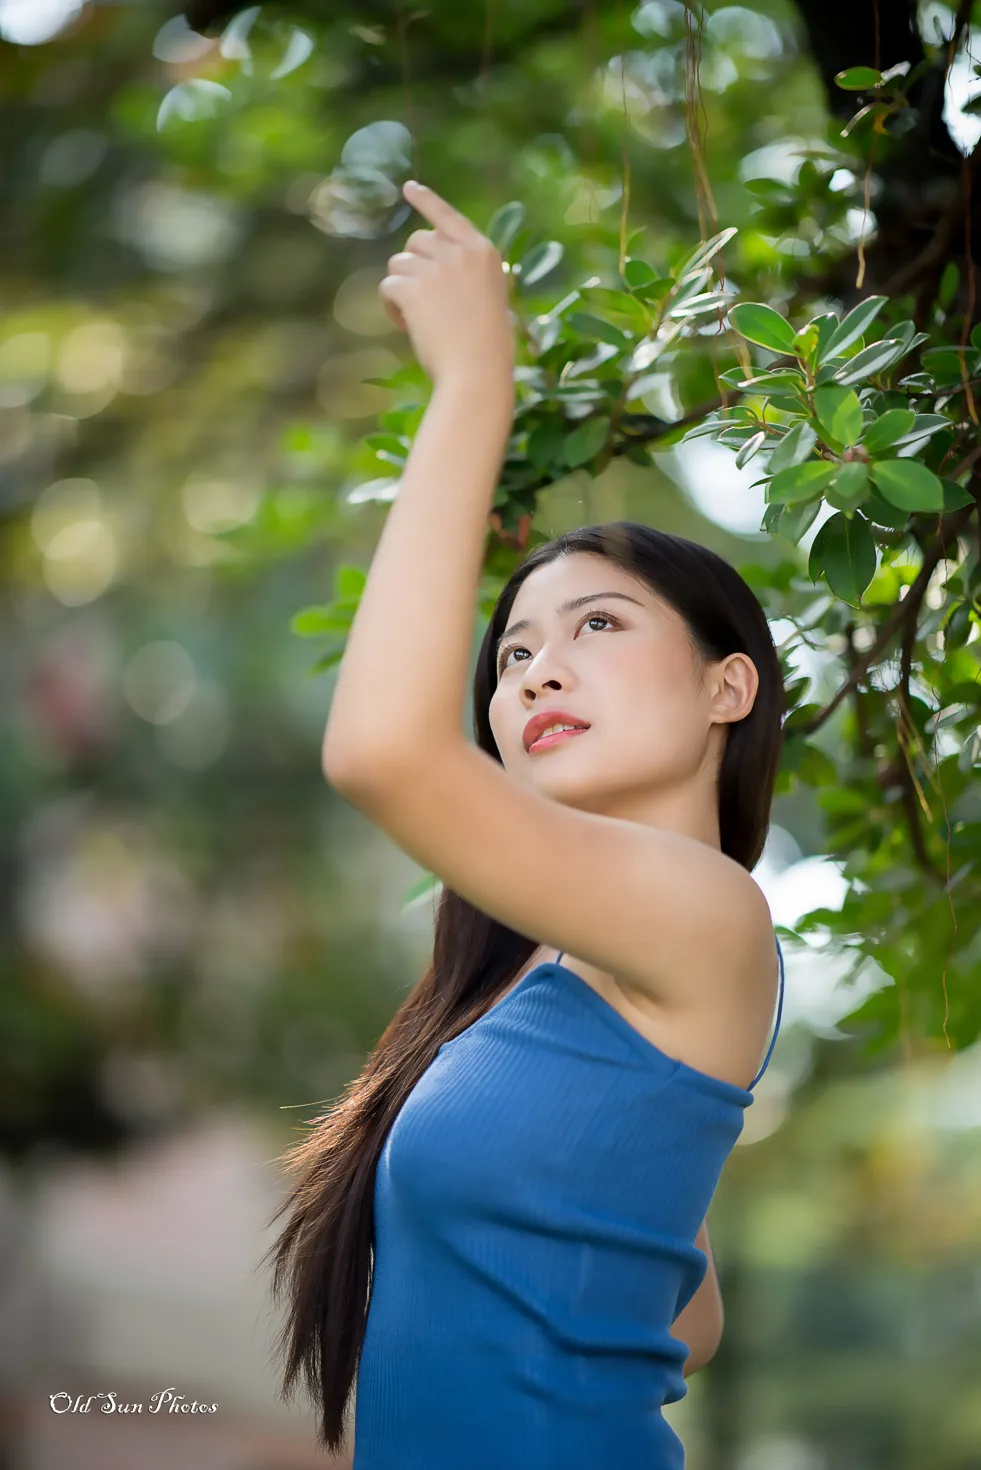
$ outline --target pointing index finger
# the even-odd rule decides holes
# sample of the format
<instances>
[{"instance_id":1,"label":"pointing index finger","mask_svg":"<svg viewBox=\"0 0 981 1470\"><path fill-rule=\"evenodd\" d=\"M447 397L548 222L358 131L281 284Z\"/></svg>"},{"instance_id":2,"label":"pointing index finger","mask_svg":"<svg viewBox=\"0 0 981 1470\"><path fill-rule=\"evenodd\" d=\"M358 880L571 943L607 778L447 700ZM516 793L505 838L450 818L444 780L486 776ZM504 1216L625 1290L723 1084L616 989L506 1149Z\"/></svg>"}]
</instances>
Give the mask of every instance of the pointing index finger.
<instances>
[{"instance_id":1,"label":"pointing index finger","mask_svg":"<svg viewBox=\"0 0 981 1470\"><path fill-rule=\"evenodd\" d=\"M403 194L416 210L433 225L442 230L450 237L461 241L479 234L472 222L433 190L412 179L403 184Z\"/></svg>"}]
</instances>

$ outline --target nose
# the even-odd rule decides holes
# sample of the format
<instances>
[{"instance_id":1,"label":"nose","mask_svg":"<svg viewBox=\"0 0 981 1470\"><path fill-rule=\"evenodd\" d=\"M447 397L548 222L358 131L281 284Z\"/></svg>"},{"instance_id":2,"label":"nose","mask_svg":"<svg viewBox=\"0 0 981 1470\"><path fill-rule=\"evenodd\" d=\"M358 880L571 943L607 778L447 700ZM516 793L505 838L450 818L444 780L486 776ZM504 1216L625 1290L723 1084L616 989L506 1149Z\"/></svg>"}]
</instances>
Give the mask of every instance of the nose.
<instances>
[{"instance_id":1,"label":"nose","mask_svg":"<svg viewBox=\"0 0 981 1470\"><path fill-rule=\"evenodd\" d=\"M543 649L534 659L527 661L521 691L523 701L528 705L532 705L547 692L560 692L571 688L573 681L570 675L560 673L556 668L554 658Z\"/></svg>"}]
</instances>

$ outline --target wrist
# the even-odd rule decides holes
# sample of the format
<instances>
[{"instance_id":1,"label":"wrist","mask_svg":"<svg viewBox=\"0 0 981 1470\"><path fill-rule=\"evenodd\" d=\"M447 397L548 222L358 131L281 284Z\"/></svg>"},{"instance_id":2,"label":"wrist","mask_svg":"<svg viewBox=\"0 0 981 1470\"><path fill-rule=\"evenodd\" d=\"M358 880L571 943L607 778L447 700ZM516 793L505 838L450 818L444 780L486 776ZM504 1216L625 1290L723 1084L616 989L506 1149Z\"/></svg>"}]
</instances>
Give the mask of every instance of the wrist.
<instances>
[{"instance_id":1,"label":"wrist","mask_svg":"<svg viewBox=\"0 0 981 1470\"><path fill-rule=\"evenodd\" d=\"M498 408L503 412L512 413L515 400L515 387L511 365L504 369L473 363L449 372L437 380L434 386L434 397L460 399L479 404L484 410Z\"/></svg>"}]
</instances>

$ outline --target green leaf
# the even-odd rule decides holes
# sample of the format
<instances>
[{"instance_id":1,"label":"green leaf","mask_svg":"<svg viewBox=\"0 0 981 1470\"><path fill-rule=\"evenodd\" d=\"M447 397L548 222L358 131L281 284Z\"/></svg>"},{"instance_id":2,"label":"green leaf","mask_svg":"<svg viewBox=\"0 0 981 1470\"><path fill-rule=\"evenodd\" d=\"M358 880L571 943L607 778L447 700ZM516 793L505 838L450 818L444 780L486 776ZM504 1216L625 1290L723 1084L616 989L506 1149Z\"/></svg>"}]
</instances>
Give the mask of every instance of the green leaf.
<instances>
[{"instance_id":1,"label":"green leaf","mask_svg":"<svg viewBox=\"0 0 981 1470\"><path fill-rule=\"evenodd\" d=\"M584 336L602 341L619 348L630 346L631 339L615 326L603 319L587 312L574 312L567 318L569 326Z\"/></svg>"},{"instance_id":2,"label":"green leaf","mask_svg":"<svg viewBox=\"0 0 981 1470\"><path fill-rule=\"evenodd\" d=\"M830 385L816 389L814 395L816 415L820 424L835 443L851 447L857 442L862 431L864 422L860 401L855 393L844 387Z\"/></svg>"},{"instance_id":3,"label":"green leaf","mask_svg":"<svg viewBox=\"0 0 981 1470\"><path fill-rule=\"evenodd\" d=\"M870 467L871 476L882 496L892 504L907 511L942 511L944 507L944 492L940 479L924 465L915 460L903 459L876 461Z\"/></svg>"},{"instance_id":4,"label":"green leaf","mask_svg":"<svg viewBox=\"0 0 981 1470\"><path fill-rule=\"evenodd\" d=\"M870 117L876 118L887 115L887 109L880 103L866 104L851 117L845 127L841 131L841 137L848 137L859 123Z\"/></svg>"},{"instance_id":5,"label":"green leaf","mask_svg":"<svg viewBox=\"0 0 981 1470\"><path fill-rule=\"evenodd\" d=\"M581 387L584 383L595 389L602 389L602 384L598 378L586 374L592 374L595 369L615 358L621 349L608 342L597 343L591 351L580 357L572 358L567 361L560 374L560 385L564 387ZM582 345L581 341L575 345L576 350Z\"/></svg>"},{"instance_id":6,"label":"green leaf","mask_svg":"<svg viewBox=\"0 0 981 1470\"><path fill-rule=\"evenodd\" d=\"M716 312L727 304L730 299L724 292L707 292L698 294L671 308L667 314L673 319L685 318L712 311Z\"/></svg>"},{"instance_id":7,"label":"green leaf","mask_svg":"<svg viewBox=\"0 0 981 1470\"><path fill-rule=\"evenodd\" d=\"M517 268L518 285L523 289L535 284L551 272L561 261L564 255L564 248L560 242L552 240L536 245L523 258Z\"/></svg>"},{"instance_id":8,"label":"green leaf","mask_svg":"<svg viewBox=\"0 0 981 1470\"><path fill-rule=\"evenodd\" d=\"M862 443L871 455L877 454L901 440L913 427L916 417L912 410L892 409L883 414L866 427L862 435Z\"/></svg>"},{"instance_id":9,"label":"green leaf","mask_svg":"<svg viewBox=\"0 0 981 1470\"><path fill-rule=\"evenodd\" d=\"M953 346L926 348L921 355L922 367L929 373L938 387L954 386L962 383L962 367L966 366L962 354L966 350Z\"/></svg>"},{"instance_id":10,"label":"green leaf","mask_svg":"<svg viewBox=\"0 0 981 1470\"><path fill-rule=\"evenodd\" d=\"M876 88L882 84L882 73L877 69L866 66L855 66L837 73L834 79L838 87L844 90L865 91Z\"/></svg>"},{"instance_id":11,"label":"green leaf","mask_svg":"<svg viewBox=\"0 0 981 1470\"><path fill-rule=\"evenodd\" d=\"M344 495L345 503L354 505L372 501L391 501L395 499L400 485L400 477L384 476L371 479L354 486Z\"/></svg>"},{"instance_id":12,"label":"green leaf","mask_svg":"<svg viewBox=\"0 0 981 1470\"><path fill-rule=\"evenodd\" d=\"M867 518L878 525L900 530L904 528L908 519L908 512L898 508L884 499L870 486L863 506L863 511Z\"/></svg>"},{"instance_id":13,"label":"green leaf","mask_svg":"<svg viewBox=\"0 0 981 1470\"><path fill-rule=\"evenodd\" d=\"M335 608L329 605L307 607L295 613L290 620L290 628L293 633L302 637L319 637L329 633L347 633L351 625L351 616L339 616Z\"/></svg>"},{"instance_id":14,"label":"green leaf","mask_svg":"<svg viewBox=\"0 0 981 1470\"><path fill-rule=\"evenodd\" d=\"M889 298L884 295L870 297L856 305L831 333L819 351L818 362L822 364L844 351L861 337Z\"/></svg>"},{"instance_id":15,"label":"green leaf","mask_svg":"<svg viewBox=\"0 0 981 1470\"><path fill-rule=\"evenodd\" d=\"M679 284L704 267L738 232L737 227L729 227L698 246L695 250L674 273Z\"/></svg>"},{"instance_id":16,"label":"green leaf","mask_svg":"<svg viewBox=\"0 0 981 1470\"><path fill-rule=\"evenodd\" d=\"M821 525L812 543L808 565L809 574L815 583L823 574L835 596L852 606L859 606L862 595L875 574L877 557L875 540L868 522L859 513L849 516L839 512Z\"/></svg>"},{"instance_id":17,"label":"green leaf","mask_svg":"<svg viewBox=\"0 0 981 1470\"><path fill-rule=\"evenodd\" d=\"M975 503L974 497L967 489L956 482L946 478L941 478L944 495L943 510L947 512L965 507Z\"/></svg>"},{"instance_id":18,"label":"green leaf","mask_svg":"<svg viewBox=\"0 0 981 1470\"><path fill-rule=\"evenodd\" d=\"M756 197L772 199L778 199L782 202L790 202L793 196L790 187L782 181L767 177L758 177L746 181L744 185L745 190Z\"/></svg>"},{"instance_id":19,"label":"green leaf","mask_svg":"<svg viewBox=\"0 0 981 1470\"><path fill-rule=\"evenodd\" d=\"M838 777L837 767L829 755L815 744L806 741L797 735L785 741L781 761L782 768L793 772L805 784L817 787L834 785Z\"/></svg>"},{"instance_id":20,"label":"green leaf","mask_svg":"<svg viewBox=\"0 0 981 1470\"><path fill-rule=\"evenodd\" d=\"M768 503L782 503L787 504L807 499L822 492L835 476L839 466L813 461L783 469L768 482L766 497Z\"/></svg>"},{"instance_id":21,"label":"green leaf","mask_svg":"<svg viewBox=\"0 0 981 1470\"><path fill-rule=\"evenodd\" d=\"M863 502L868 492L868 469L863 461L850 461L841 465L834 479L825 492L825 496L829 503L839 510L853 509Z\"/></svg>"},{"instance_id":22,"label":"green leaf","mask_svg":"<svg viewBox=\"0 0 981 1470\"><path fill-rule=\"evenodd\" d=\"M768 468L773 475L792 466L800 464L807 460L817 440L817 432L806 420L802 420L788 430L770 454Z\"/></svg>"},{"instance_id":23,"label":"green leaf","mask_svg":"<svg viewBox=\"0 0 981 1470\"><path fill-rule=\"evenodd\" d=\"M402 912L412 909L437 896L442 888L442 881L433 873L427 872L411 885L403 896L402 905Z\"/></svg>"},{"instance_id":24,"label":"green leaf","mask_svg":"<svg viewBox=\"0 0 981 1470\"><path fill-rule=\"evenodd\" d=\"M673 308L679 306L690 299L705 292L709 287L712 276L712 270L710 266L689 274L682 282L676 282L671 292Z\"/></svg>"},{"instance_id":25,"label":"green leaf","mask_svg":"<svg viewBox=\"0 0 981 1470\"><path fill-rule=\"evenodd\" d=\"M565 440L563 454L564 461L571 469L586 463L595 457L607 442L610 426L610 418L603 416L586 421L568 435Z\"/></svg>"},{"instance_id":26,"label":"green leaf","mask_svg":"<svg viewBox=\"0 0 981 1470\"><path fill-rule=\"evenodd\" d=\"M806 363L812 363L819 343L819 328L816 322L811 322L794 334L793 350L798 359Z\"/></svg>"},{"instance_id":27,"label":"green leaf","mask_svg":"<svg viewBox=\"0 0 981 1470\"><path fill-rule=\"evenodd\" d=\"M783 732L787 734L807 726L822 709L821 703L815 702L809 702L797 706L785 718L783 724Z\"/></svg>"},{"instance_id":28,"label":"green leaf","mask_svg":"<svg viewBox=\"0 0 981 1470\"><path fill-rule=\"evenodd\" d=\"M793 327L774 309L762 303L746 302L730 306L728 313L729 319L736 331L747 340L780 353L792 353L795 333Z\"/></svg>"},{"instance_id":29,"label":"green leaf","mask_svg":"<svg viewBox=\"0 0 981 1470\"><path fill-rule=\"evenodd\" d=\"M793 545L797 545L818 515L823 503L818 497L808 501L772 507L781 512L777 528L779 535Z\"/></svg>"},{"instance_id":30,"label":"green leaf","mask_svg":"<svg viewBox=\"0 0 981 1470\"><path fill-rule=\"evenodd\" d=\"M814 364L820 364L827 360L826 346L839 326L837 315L829 312L812 319L807 325L817 327L818 341L814 357Z\"/></svg>"},{"instance_id":31,"label":"green leaf","mask_svg":"<svg viewBox=\"0 0 981 1470\"><path fill-rule=\"evenodd\" d=\"M334 585L336 596L343 598L360 598L365 586L367 578L367 573L365 569L359 566L345 564L338 567L335 572Z\"/></svg>"},{"instance_id":32,"label":"green leaf","mask_svg":"<svg viewBox=\"0 0 981 1470\"><path fill-rule=\"evenodd\" d=\"M937 300L940 306L945 309L949 307L956 295L960 280L960 268L954 260L948 259L941 277L937 292Z\"/></svg>"},{"instance_id":33,"label":"green leaf","mask_svg":"<svg viewBox=\"0 0 981 1470\"><path fill-rule=\"evenodd\" d=\"M736 456L735 461L737 468L743 468L763 446L766 440L766 431L764 430L751 437L742 447Z\"/></svg>"},{"instance_id":34,"label":"green leaf","mask_svg":"<svg viewBox=\"0 0 981 1470\"><path fill-rule=\"evenodd\" d=\"M904 344L894 339L885 339L864 348L833 374L835 382L844 385L852 384L884 370L901 359L905 352Z\"/></svg>"},{"instance_id":35,"label":"green leaf","mask_svg":"<svg viewBox=\"0 0 981 1470\"><path fill-rule=\"evenodd\" d=\"M804 377L797 369L783 368L755 375L750 378L734 377L730 380L727 374L720 375L735 388L756 394L770 394L804 387ZM802 406L797 403L796 407L799 412ZM736 375L742 371L737 368Z\"/></svg>"},{"instance_id":36,"label":"green leaf","mask_svg":"<svg viewBox=\"0 0 981 1470\"><path fill-rule=\"evenodd\" d=\"M408 437L387 433L368 434L363 441L372 450L386 450L393 454L399 454L404 458L409 450L411 442Z\"/></svg>"},{"instance_id":37,"label":"green leaf","mask_svg":"<svg viewBox=\"0 0 981 1470\"><path fill-rule=\"evenodd\" d=\"M492 217L486 229L485 233L501 254L505 256L524 220L525 210L523 203L519 201L511 201L500 207Z\"/></svg>"},{"instance_id":38,"label":"green leaf","mask_svg":"<svg viewBox=\"0 0 981 1470\"><path fill-rule=\"evenodd\" d=\"M650 310L639 297L620 288L590 287L588 291L588 302L584 302L584 308L588 314L599 315L621 327L634 329L643 335L647 334L650 324Z\"/></svg>"},{"instance_id":39,"label":"green leaf","mask_svg":"<svg viewBox=\"0 0 981 1470\"><path fill-rule=\"evenodd\" d=\"M640 301L648 304L652 303L656 305L667 296L674 289L675 283L670 276L656 279L644 286L636 288L635 294Z\"/></svg>"},{"instance_id":40,"label":"green leaf","mask_svg":"<svg viewBox=\"0 0 981 1470\"><path fill-rule=\"evenodd\" d=\"M625 264L623 272L623 278L630 290L637 290L652 284L658 279L655 271L647 262L639 259L628 259Z\"/></svg>"},{"instance_id":41,"label":"green leaf","mask_svg":"<svg viewBox=\"0 0 981 1470\"><path fill-rule=\"evenodd\" d=\"M909 432L904 434L899 440L895 441L895 447L903 447L923 440L940 431L951 427L951 421L943 415L935 414L915 414L913 424Z\"/></svg>"},{"instance_id":42,"label":"green leaf","mask_svg":"<svg viewBox=\"0 0 981 1470\"><path fill-rule=\"evenodd\" d=\"M526 449L527 459L536 469L543 471L554 462L562 464L562 447L565 436L565 431L561 420L551 417L538 424L529 434Z\"/></svg>"}]
</instances>

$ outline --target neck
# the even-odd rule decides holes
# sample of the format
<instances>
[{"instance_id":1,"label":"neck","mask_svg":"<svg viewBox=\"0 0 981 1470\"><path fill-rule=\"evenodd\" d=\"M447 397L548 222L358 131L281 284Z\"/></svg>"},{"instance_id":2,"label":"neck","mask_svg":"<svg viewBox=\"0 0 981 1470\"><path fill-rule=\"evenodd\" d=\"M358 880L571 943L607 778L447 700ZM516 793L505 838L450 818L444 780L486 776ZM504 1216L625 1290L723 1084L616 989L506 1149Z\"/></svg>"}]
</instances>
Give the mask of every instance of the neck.
<instances>
[{"instance_id":1,"label":"neck","mask_svg":"<svg viewBox=\"0 0 981 1470\"><path fill-rule=\"evenodd\" d=\"M593 809L605 815L679 833L717 849L721 848L718 812L718 794L714 773L710 781L702 771L691 783L683 786L644 791L627 791L604 796L600 805Z\"/></svg>"}]
</instances>

